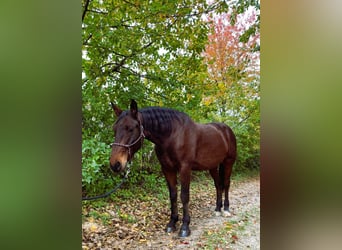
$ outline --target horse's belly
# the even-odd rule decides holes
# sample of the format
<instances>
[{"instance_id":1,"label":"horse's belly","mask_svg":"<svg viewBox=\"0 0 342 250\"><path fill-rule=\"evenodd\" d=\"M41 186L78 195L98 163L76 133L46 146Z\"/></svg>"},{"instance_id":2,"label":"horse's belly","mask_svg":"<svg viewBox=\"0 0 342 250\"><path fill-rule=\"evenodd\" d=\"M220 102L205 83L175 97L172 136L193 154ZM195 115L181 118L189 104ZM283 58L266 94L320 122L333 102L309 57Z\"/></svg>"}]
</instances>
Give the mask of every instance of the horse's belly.
<instances>
[{"instance_id":1,"label":"horse's belly","mask_svg":"<svg viewBox=\"0 0 342 250\"><path fill-rule=\"evenodd\" d=\"M193 162L192 167L193 170L208 170L219 166L219 164L223 162L227 155L227 151L224 147L222 148L216 148L214 147L209 150L197 152L196 156Z\"/></svg>"},{"instance_id":2,"label":"horse's belly","mask_svg":"<svg viewBox=\"0 0 342 250\"><path fill-rule=\"evenodd\" d=\"M191 166L192 170L209 170L218 167L221 162L223 161L223 157L221 158L211 158L210 157L206 158L196 159Z\"/></svg>"}]
</instances>

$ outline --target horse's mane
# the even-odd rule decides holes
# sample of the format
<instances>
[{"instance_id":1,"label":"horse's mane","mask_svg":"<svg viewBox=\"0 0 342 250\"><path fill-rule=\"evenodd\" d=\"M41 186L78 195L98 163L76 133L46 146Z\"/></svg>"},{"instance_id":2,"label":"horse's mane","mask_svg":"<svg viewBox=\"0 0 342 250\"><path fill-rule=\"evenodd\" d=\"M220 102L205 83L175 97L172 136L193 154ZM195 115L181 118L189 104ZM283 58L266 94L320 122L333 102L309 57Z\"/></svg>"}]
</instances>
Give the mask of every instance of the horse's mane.
<instances>
[{"instance_id":1,"label":"horse's mane","mask_svg":"<svg viewBox=\"0 0 342 250\"><path fill-rule=\"evenodd\" d=\"M179 111L167 108L155 107L150 107L148 108L144 108L140 110L141 114L142 114L143 118L144 127L151 131L164 135L168 135L171 133L173 124L175 121L182 122L189 120L190 120L190 117L184 113Z\"/></svg>"}]
</instances>

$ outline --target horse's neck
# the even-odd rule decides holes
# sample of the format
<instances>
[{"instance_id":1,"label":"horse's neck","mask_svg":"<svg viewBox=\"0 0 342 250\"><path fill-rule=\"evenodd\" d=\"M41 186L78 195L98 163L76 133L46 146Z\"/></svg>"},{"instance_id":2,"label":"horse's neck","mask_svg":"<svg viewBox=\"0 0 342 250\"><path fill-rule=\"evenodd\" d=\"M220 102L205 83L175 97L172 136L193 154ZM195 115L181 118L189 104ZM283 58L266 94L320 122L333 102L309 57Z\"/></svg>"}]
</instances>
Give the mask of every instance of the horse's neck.
<instances>
[{"instance_id":1,"label":"horse's neck","mask_svg":"<svg viewBox=\"0 0 342 250\"><path fill-rule=\"evenodd\" d=\"M182 126L189 121L189 117L183 113L179 112L175 110L162 108L149 108L141 110L143 126L144 126L146 139L147 139L158 145L162 143L170 137L174 130L176 130L177 126Z\"/></svg>"},{"instance_id":2,"label":"horse's neck","mask_svg":"<svg viewBox=\"0 0 342 250\"><path fill-rule=\"evenodd\" d=\"M142 123L142 124L144 128L144 134L146 139L157 145L161 144L163 140L163 138L159 131L158 132L158 128L154 127L156 126L156 124L148 122L146 122L146 119L150 119L145 116L144 117L144 113L142 113L142 118L143 116Z\"/></svg>"},{"instance_id":3,"label":"horse's neck","mask_svg":"<svg viewBox=\"0 0 342 250\"><path fill-rule=\"evenodd\" d=\"M145 138L155 144L160 144L160 140L156 134L153 130L150 129L152 128L146 127L143 123L144 131Z\"/></svg>"}]
</instances>

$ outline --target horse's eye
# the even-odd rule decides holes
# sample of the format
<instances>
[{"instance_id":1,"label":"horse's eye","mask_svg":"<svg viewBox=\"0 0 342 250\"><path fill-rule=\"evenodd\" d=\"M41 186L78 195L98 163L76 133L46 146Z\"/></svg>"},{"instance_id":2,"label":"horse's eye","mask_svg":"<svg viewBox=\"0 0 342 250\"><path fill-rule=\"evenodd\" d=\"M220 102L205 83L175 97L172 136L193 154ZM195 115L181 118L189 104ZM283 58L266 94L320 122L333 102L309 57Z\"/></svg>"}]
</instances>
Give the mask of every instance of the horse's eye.
<instances>
[{"instance_id":1,"label":"horse's eye","mask_svg":"<svg viewBox=\"0 0 342 250\"><path fill-rule=\"evenodd\" d=\"M125 130L129 132L133 132L133 128L129 127L130 126L125 126Z\"/></svg>"}]
</instances>

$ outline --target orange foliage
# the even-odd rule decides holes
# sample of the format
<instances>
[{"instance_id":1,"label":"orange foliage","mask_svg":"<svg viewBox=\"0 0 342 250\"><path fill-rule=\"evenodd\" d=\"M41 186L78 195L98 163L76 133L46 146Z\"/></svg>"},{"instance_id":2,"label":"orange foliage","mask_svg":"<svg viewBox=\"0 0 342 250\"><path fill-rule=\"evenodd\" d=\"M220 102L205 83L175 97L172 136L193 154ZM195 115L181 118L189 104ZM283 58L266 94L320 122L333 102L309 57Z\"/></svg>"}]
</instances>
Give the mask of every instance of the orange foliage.
<instances>
[{"instance_id":1,"label":"orange foliage","mask_svg":"<svg viewBox=\"0 0 342 250\"><path fill-rule=\"evenodd\" d=\"M212 31L208 38L208 44L204 53L210 80L218 84L218 89L223 91L222 84L227 88L235 82L238 82L242 77L244 82L248 82L257 75L259 75L259 57L260 53L253 50L258 43L259 46L260 35L258 33L250 37L247 43L243 43L239 41L240 36L256 21L256 12L252 10L238 16L237 22L234 26L229 23L230 17L227 13L209 19L212 24Z\"/></svg>"}]
</instances>

